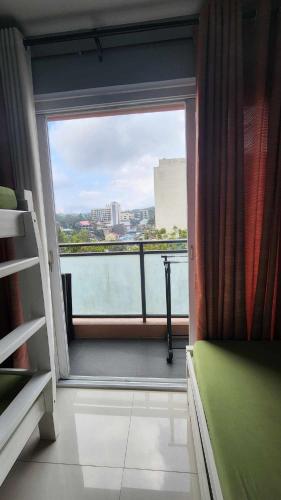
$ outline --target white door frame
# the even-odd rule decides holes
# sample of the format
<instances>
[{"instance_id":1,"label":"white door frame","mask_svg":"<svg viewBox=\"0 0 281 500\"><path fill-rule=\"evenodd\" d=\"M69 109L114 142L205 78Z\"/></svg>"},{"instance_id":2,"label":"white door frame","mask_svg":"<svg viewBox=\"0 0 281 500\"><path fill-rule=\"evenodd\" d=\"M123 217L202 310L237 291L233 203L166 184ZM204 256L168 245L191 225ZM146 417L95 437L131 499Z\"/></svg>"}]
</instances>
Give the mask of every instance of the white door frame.
<instances>
[{"instance_id":1,"label":"white door frame","mask_svg":"<svg viewBox=\"0 0 281 500\"><path fill-rule=\"evenodd\" d=\"M186 141L187 163L187 195L188 217L188 255L189 277L189 344L192 345L196 342L196 306L195 302L196 298L195 293L195 194L196 188L195 173L196 151L196 105L195 98L186 100Z\"/></svg>"},{"instance_id":2,"label":"white door frame","mask_svg":"<svg viewBox=\"0 0 281 500\"><path fill-rule=\"evenodd\" d=\"M47 247L49 266L54 328L55 344L57 349L56 362L56 367L57 379L69 377L70 368L64 308L60 264L56 226L55 215L55 206L53 185L51 161L49 148L48 119L47 115L36 115L41 172L42 186L47 238Z\"/></svg>"},{"instance_id":3,"label":"white door frame","mask_svg":"<svg viewBox=\"0 0 281 500\"><path fill-rule=\"evenodd\" d=\"M58 352L58 374L60 379L71 379L63 300L59 257L55 218L55 211L53 185L48 134L48 119L57 115L61 117L80 115L97 111L111 111L126 108L160 106L171 104L181 103L186 106L187 156L188 200L188 226L189 266L190 322L190 344L194 343L195 335L194 280L194 260L195 206L194 202L195 184L195 87L196 83L194 77L186 79L107 87L49 94L35 95L35 106L37 122L41 169L47 236L54 321L54 327ZM102 384L102 377L87 377L88 385L94 386ZM105 387L110 380L114 384L120 385L120 379L116 381L114 377L104 377ZM127 378L123 380L127 386L136 380ZM81 377L77 378L77 385L81 384ZM171 379L171 387L175 385ZM72 379L72 385L76 383Z\"/></svg>"}]
</instances>

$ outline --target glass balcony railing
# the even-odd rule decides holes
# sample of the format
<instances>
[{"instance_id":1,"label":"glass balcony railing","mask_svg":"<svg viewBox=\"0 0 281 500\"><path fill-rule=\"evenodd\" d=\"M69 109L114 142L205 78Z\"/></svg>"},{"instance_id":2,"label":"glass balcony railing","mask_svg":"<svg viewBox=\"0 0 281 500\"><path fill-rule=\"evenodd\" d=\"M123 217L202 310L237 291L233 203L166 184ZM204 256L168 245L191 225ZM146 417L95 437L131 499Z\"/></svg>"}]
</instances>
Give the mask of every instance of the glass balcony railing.
<instances>
[{"instance_id":1,"label":"glass balcony railing","mask_svg":"<svg viewBox=\"0 0 281 500\"><path fill-rule=\"evenodd\" d=\"M166 254L187 254L187 242L185 238L179 240L168 240L121 242L121 241L59 244L60 252L61 273L71 273L72 287L72 308L74 317L142 317L145 321L146 317L166 317L165 273L162 256ZM188 264L183 262L171 267L171 282L172 316L186 317L189 313L188 280Z\"/></svg>"}]
</instances>

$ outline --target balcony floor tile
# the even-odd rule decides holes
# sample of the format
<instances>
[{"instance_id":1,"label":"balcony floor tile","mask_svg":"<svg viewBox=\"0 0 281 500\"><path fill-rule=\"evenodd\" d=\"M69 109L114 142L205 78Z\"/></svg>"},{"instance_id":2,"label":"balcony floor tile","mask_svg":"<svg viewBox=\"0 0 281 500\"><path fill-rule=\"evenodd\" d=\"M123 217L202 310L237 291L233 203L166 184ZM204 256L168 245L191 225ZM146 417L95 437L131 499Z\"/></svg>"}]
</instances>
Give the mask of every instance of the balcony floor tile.
<instances>
[{"instance_id":1,"label":"balcony floor tile","mask_svg":"<svg viewBox=\"0 0 281 500\"><path fill-rule=\"evenodd\" d=\"M167 342L163 340L92 340L74 340L69 346L71 374L76 375L103 376L128 377L176 378L185 378L185 349L174 349L174 360L172 364L166 363L167 351ZM181 346L185 342L181 340Z\"/></svg>"}]
</instances>

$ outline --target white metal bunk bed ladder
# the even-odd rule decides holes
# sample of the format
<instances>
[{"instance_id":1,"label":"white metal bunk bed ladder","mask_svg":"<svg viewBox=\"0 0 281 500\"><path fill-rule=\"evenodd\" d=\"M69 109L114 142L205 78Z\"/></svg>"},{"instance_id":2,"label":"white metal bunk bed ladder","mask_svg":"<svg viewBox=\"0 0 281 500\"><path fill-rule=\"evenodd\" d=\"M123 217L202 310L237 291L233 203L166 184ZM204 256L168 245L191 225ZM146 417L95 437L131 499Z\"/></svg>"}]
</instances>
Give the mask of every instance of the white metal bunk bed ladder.
<instances>
[{"instance_id":1,"label":"white metal bunk bed ladder","mask_svg":"<svg viewBox=\"0 0 281 500\"><path fill-rule=\"evenodd\" d=\"M21 346L27 342L31 365L31 370L5 369L0 369L0 374L23 374L30 375L29 380L0 416L0 486L2 483L35 427L39 424L41 438L52 440L56 440L56 431L54 418L55 386L53 339L51 338L49 325L50 319L45 311L46 297L46 285L44 281L45 265L39 231L35 214L33 210L32 196L30 192L25 191L18 203L24 210L0 210L0 238L14 238L16 259L0 263L0 279L19 272L21 297L24 311L25 322L16 328L0 340L0 365Z\"/></svg>"}]
</instances>

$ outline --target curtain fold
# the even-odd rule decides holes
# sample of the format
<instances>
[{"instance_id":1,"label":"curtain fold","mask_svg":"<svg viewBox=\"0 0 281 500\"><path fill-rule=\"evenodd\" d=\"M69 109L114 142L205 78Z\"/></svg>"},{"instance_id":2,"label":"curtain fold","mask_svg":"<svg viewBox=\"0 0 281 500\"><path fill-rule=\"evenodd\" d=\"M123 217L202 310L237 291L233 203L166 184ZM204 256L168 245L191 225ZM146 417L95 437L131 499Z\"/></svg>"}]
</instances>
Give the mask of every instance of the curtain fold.
<instances>
[{"instance_id":1,"label":"curtain fold","mask_svg":"<svg viewBox=\"0 0 281 500\"><path fill-rule=\"evenodd\" d=\"M27 189L32 191L34 209L36 213L44 257L44 264L41 269L42 279L46 284L45 291L45 297L46 303L45 308L48 313L46 317L47 325L53 349L53 335L54 329L53 322L50 280L48 262L48 252L45 214L43 202L43 193L35 111L31 70L30 55L24 48L22 35L16 27L0 29L0 63L4 105L6 112L8 137L11 157L11 161L16 189Z\"/></svg>"},{"instance_id":2,"label":"curtain fold","mask_svg":"<svg viewBox=\"0 0 281 500\"><path fill-rule=\"evenodd\" d=\"M281 213L281 66L280 62L281 44L281 18L280 9L276 16L271 16L271 2L263 1L257 17L256 37L259 41L256 56L257 66L263 55L264 61L264 81L263 94L258 94L256 104L264 102L264 112L261 123L261 128L256 139L261 137L260 142L262 143L260 149L263 153L264 191L262 199L262 217L259 221L260 229L259 255L252 315L249 327L249 337L257 339L269 339L281 337L280 326L278 322L278 305L280 308L280 287L278 290L278 276L280 276ZM247 168L256 168L253 163L245 161ZM255 149L259 146L256 140Z\"/></svg>"},{"instance_id":3,"label":"curtain fold","mask_svg":"<svg viewBox=\"0 0 281 500\"><path fill-rule=\"evenodd\" d=\"M6 113L8 138L10 147L11 161L16 189L27 189L32 191L34 207L36 213L43 246L45 261L45 279L49 282L48 267L47 242L45 216L43 201L43 192L41 176L39 151L35 111L30 56L29 52L24 48L22 35L16 27L0 29L0 63L4 102ZM49 307L52 309L50 299Z\"/></svg>"},{"instance_id":4,"label":"curtain fold","mask_svg":"<svg viewBox=\"0 0 281 500\"><path fill-rule=\"evenodd\" d=\"M17 28L2 28L0 32L0 76L2 88L2 101L6 122L5 126L6 148L8 143L9 166L6 160L2 165L0 159L0 172L4 169L12 171L12 182L11 186L18 190L28 189L32 191L34 207L37 217L41 238L44 256L44 264L41 269L42 273L42 279L46 284L45 292L47 326L52 344L50 346L53 351L53 325L50 280L48 269L48 256L46 230L43 200L40 165L37 132L29 54L24 48L22 35ZM11 309L11 303L9 309L14 320L19 317ZM24 361L19 358L14 362L20 364Z\"/></svg>"},{"instance_id":5,"label":"curtain fold","mask_svg":"<svg viewBox=\"0 0 281 500\"><path fill-rule=\"evenodd\" d=\"M217 338L271 339L281 337L281 286L277 276L281 269L281 67L280 63L281 43L280 8L276 15L272 15L272 2L268 0L258 0L256 17L242 26L242 13L240 0L208 0L201 14L198 37L198 53L197 89L198 99L198 144L196 202L196 246L197 328L198 338L212 339Z\"/></svg>"},{"instance_id":6,"label":"curtain fold","mask_svg":"<svg viewBox=\"0 0 281 500\"><path fill-rule=\"evenodd\" d=\"M241 53L242 49L241 22L241 14L238 2L231 0L214 0L207 3L200 16L198 40L197 96L198 140L196 183L196 280L197 326L198 338L244 338L246 331L244 231L243 151L243 75Z\"/></svg>"}]
</instances>

